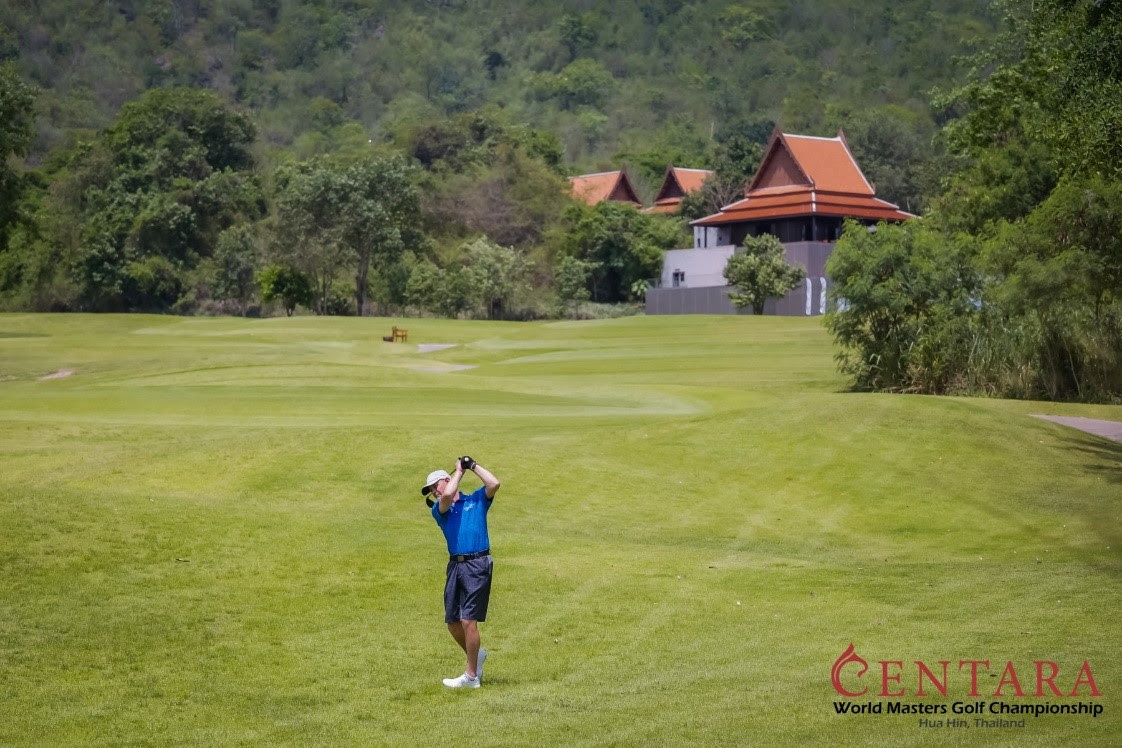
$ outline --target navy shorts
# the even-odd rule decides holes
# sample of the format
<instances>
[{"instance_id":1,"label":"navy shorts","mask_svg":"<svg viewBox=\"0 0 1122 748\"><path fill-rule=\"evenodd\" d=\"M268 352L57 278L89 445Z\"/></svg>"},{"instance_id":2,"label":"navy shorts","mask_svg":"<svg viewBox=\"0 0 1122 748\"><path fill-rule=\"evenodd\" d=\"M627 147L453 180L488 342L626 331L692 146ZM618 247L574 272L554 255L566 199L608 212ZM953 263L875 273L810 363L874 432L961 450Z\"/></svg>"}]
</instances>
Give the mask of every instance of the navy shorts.
<instances>
[{"instance_id":1,"label":"navy shorts","mask_svg":"<svg viewBox=\"0 0 1122 748\"><path fill-rule=\"evenodd\" d=\"M444 597L446 623L453 623L463 620L485 621L491 588L493 561L492 556L488 555L483 557L460 562L450 561L447 568L447 578Z\"/></svg>"}]
</instances>

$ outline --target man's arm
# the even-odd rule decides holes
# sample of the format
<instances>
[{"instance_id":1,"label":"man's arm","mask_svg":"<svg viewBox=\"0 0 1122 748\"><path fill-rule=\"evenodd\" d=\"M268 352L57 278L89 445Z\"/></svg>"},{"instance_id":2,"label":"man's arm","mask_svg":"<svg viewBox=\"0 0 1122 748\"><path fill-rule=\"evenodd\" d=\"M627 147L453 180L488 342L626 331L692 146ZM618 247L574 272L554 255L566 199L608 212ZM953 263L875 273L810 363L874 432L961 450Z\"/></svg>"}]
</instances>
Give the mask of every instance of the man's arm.
<instances>
[{"instance_id":1,"label":"man's arm","mask_svg":"<svg viewBox=\"0 0 1122 748\"><path fill-rule=\"evenodd\" d=\"M457 459L455 469L450 479L446 484L440 498L439 505L439 510L441 514L446 514L450 509L459 492L459 487L463 474L463 470Z\"/></svg>"},{"instance_id":2,"label":"man's arm","mask_svg":"<svg viewBox=\"0 0 1122 748\"><path fill-rule=\"evenodd\" d=\"M476 463L472 470L483 481L486 491L486 495L488 499L493 499L497 491L501 485L499 479L494 476L491 472Z\"/></svg>"}]
</instances>

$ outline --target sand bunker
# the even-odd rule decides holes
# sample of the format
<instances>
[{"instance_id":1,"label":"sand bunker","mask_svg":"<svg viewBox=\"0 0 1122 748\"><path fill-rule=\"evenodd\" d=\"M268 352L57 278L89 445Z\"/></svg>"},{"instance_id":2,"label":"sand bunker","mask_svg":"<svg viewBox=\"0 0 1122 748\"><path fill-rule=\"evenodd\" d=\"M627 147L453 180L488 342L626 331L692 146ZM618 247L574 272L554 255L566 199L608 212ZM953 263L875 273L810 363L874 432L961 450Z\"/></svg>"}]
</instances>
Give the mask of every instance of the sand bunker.
<instances>
[{"instance_id":1,"label":"sand bunker","mask_svg":"<svg viewBox=\"0 0 1122 748\"><path fill-rule=\"evenodd\" d=\"M53 373L39 377L36 381L43 381L65 378L74 374L74 370L70 369L62 369Z\"/></svg>"},{"instance_id":2,"label":"sand bunker","mask_svg":"<svg viewBox=\"0 0 1122 748\"><path fill-rule=\"evenodd\" d=\"M415 370L420 371L438 373L444 373L469 370L477 368L475 365L448 365L443 367L429 366L424 366L410 367Z\"/></svg>"}]
</instances>

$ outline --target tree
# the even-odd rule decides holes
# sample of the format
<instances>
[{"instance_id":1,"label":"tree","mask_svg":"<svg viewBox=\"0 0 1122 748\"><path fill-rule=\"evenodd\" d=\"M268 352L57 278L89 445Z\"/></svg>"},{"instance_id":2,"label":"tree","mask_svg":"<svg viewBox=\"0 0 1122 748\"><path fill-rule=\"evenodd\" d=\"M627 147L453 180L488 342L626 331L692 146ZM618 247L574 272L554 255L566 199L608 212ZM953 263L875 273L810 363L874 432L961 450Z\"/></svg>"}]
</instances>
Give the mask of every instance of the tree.
<instances>
[{"instance_id":1,"label":"tree","mask_svg":"<svg viewBox=\"0 0 1122 748\"><path fill-rule=\"evenodd\" d=\"M186 88L151 89L138 100L125 105L116 121L105 133L105 144L123 169L125 179L164 186L181 177L201 179L214 172L226 169L237 171L252 167L254 160L248 148L256 136L256 128L248 116L231 108L212 92Z\"/></svg>"},{"instance_id":2,"label":"tree","mask_svg":"<svg viewBox=\"0 0 1122 748\"><path fill-rule=\"evenodd\" d=\"M1034 373L1026 396L1044 396L1050 399L1103 400L1122 394L1122 240L1117 227L1122 224L1122 182L1109 182L1100 178L1081 180L1067 178L1022 221L1001 224L992 240L987 241L980 265L989 281L984 289L984 300L1009 328L1018 330L1021 341L1013 366Z\"/></svg>"},{"instance_id":3,"label":"tree","mask_svg":"<svg viewBox=\"0 0 1122 748\"><path fill-rule=\"evenodd\" d=\"M700 189L685 195L679 204L678 213L682 218L692 221L717 213L724 207L744 197L747 180L723 177L719 173L705 181Z\"/></svg>"},{"instance_id":4,"label":"tree","mask_svg":"<svg viewBox=\"0 0 1122 748\"><path fill-rule=\"evenodd\" d=\"M447 271L426 260L414 265L406 285L405 295L407 303L417 308L454 318L473 307L476 297L472 275L467 272Z\"/></svg>"},{"instance_id":5,"label":"tree","mask_svg":"<svg viewBox=\"0 0 1122 748\"><path fill-rule=\"evenodd\" d=\"M943 132L944 141L963 166L950 178L948 190L936 201L931 223L952 240L956 231L967 231L981 237L984 249L974 263L983 282L977 296L983 324L970 347L994 352L984 378L990 390L1022 397L1092 400L1117 398L1122 391L1122 303L1117 290L1122 282L1122 251L1115 239L1122 214L1122 113L1116 103L1122 96L1122 6L1115 2L1075 3L1062 0L1002 3L1006 30L985 50L975 56L968 81L935 102L954 117Z\"/></svg>"},{"instance_id":6,"label":"tree","mask_svg":"<svg viewBox=\"0 0 1122 748\"><path fill-rule=\"evenodd\" d=\"M725 133L720 142L715 159L715 170L722 181L736 185L741 194L755 174L763 155L765 146L770 133L761 137L762 126L771 125L774 129L774 124L769 119L766 123L752 122L741 125L741 129Z\"/></svg>"},{"instance_id":7,"label":"tree","mask_svg":"<svg viewBox=\"0 0 1122 748\"><path fill-rule=\"evenodd\" d=\"M514 301L528 292L528 285L525 280L528 270L528 263L525 257L511 248L500 246L483 237L463 247L476 292L488 319L502 318Z\"/></svg>"},{"instance_id":8,"label":"tree","mask_svg":"<svg viewBox=\"0 0 1122 748\"><path fill-rule=\"evenodd\" d=\"M27 180L8 162L11 156L23 157L27 154L34 131L34 113L35 89L20 80L15 63L0 64L0 253L7 248L10 231L18 216L20 201Z\"/></svg>"},{"instance_id":9,"label":"tree","mask_svg":"<svg viewBox=\"0 0 1122 748\"><path fill-rule=\"evenodd\" d=\"M399 158L372 158L359 161L346 168L341 175L343 199L338 218L342 225L341 240L348 249L354 268L356 315L363 315L368 291L371 265L384 272L397 263L407 248L416 246L423 240L418 226L420 217L418 193L413 180L413 170Z\"/></svg>"},{"instance_id":10,"label":"tree","mask_svg":"<svg viewBox=\"0 0 1122 748\"><path fill-rule=\"evenodd\" d=\"M590 298L589 285L589 279L594 268L594 263L579 260L574 257L566 256L557 261L554 271L553 284L562 310L579 302L586 301Z\"/></svg>"},{"instance_id":11,"label":"tree","mask_svg":"<svg viewBox=\"0 0 1122 748\"><path fill-rule=\"evenodd\" d=\"M1022 220L1042 201L1046 199L1059 181L1059 174L1050 150L1041 143L1010 142L1000 147L981 152L949 177L944 191L930 201L930 208L925 218L940 226L948 233L962 232L977 235L990 235L1001 222Z\"/></svg>"},{"instance_id":12,"label":"tree","mask_svg":"<svg viewBox=\"0 0 1122 748\"><path fill-rule=\"evenodd\" d=\"M738 50L743 51L753 42L770 38L776 31L774 24L754 9L744 6L729 6L720 16L722 30L721 35L722 40L730 44Z\"/></svg>"},{"instance_id":13,"label":"tree","mask_svg":"<svg viewBox=\"0 0 1122 748\"><path fill-rule=\"evenodd\" d=\"M714 146L708 132L702 132L693 118L683 113L677 113L662 124L656 135L641 140L641 147L619 150L612 158L613 162L626 164L631 178L636 180L637 186L646 185L656 186L662 182L668 164L690 168L710 168L714 155Z\"/></svg>"},{"instance_id":14,"label":"tree","mask_svg":"<svg viewBox=\"0 0 1122 748\"><path fill-rule=\"evenodd\" d=\"M1122 96L1122 10L1117 2L1090 3L1061 0L1008 0L999 6L1004 12L1004 33L972 58L967 83L936 96L934 104L950 119L940 136L951 154L959 158L958 170L950 176L948 189L934 203L934 217L950 229L993 234L1000 222L1022 220L1065 179L1081 180L1098 177L1113 181L1122 180L1122 109L1115 104Z\"/></svg>"},{"instance_id":15,"label":"tree","mask_svg":"<svg viewBox=\"0 0 1122 748\"><path fill-rule=\"evenodd\" d=\"M343 236L345 228L340 215L347 198L341 173L321 158L308 162L280 167L276 173L277 198L273 227L274 256L282 263L299 270L309 278L314 288L317 314L326 314L332 282L349 259Z\"/></svg>"},{"instance_id":16,"label":"tree","mask_svg":"<svg viewBox=\"0 0 1122 748\"><path fill-rule=\"evenodd\" d=\"M665 250L686 245L687 239L680 223L676 219L641 213L632 206L606 200L594 206L575 204L566 209L563 222L564 231L559 256L570 256L594 264L591 275L592 297L594 301L614 303L633 299L632 287L635 281L653 278L660 273Z\"/></svg>"},{"instance_id":17,"label":"tree","mask_svg":"<svg viewBox=\"0 0 1122 748\"><path fill-rule=\"evenodd\" d=\"M418 309L436 311L439 299L444 292L445 282L445 272L429 260L423 260L412 267L405 287L404 298L406 303Z\"/></svg>"},{"instance_id":18,"label":"tree","mask_svg":"<svg viewBox=\"0 0 1122 748\"><path fill-rule=\"evenodd\" d=\"M124 106L116 121L95 141L77 145L59 168L44 213L67 217L65 221L47 220L44 243L63 248L81 295L81 307L94 310L132 310L165 311L177 302L177 294L188 287L187 279L202 259L213 257L219 234L230 226L259 218L265 210L263 195L254 173L249 146L256 134L248 117L227 107L213 92L187 89L157 89Z\"/></svg>"},{"instance_id":19,"label":"tree","mask_svg":"<svg viewBox=\"0 0 1122 748\"><path fill-rule=\"evenodd\" d=\"M461 171L471 164L481 164L487 161L491 150L504 135L504 127L492 114L481 112L463 112L447 118L424 123L404 137L404 145L412 156L425 168L430 168L438 165L454 171Z\"/></svg>"},{"instance_id":20,"label":"tree","mask_svg":"<svg viewBox=\"0 0 1122 748\"><path fill-rule=\"evenodd\" d=\"M875 185L877 196L895 203L911 213L920 213L924 205L923 167L934 154L929 144L933 134L930 122L925 122L920 115L898 106L882 106L864 109L848 119L844 130L847 142L866 177Z\"/></svg>"},{"instance_id":21,"label":"tree","mask_svg":"<svg viewBox=\"0 0 1122 748\"><path fill-rule=\"evenodd\" d=\"M987 37L993 24L988 3L930 3L901 12L884 2L834 4L822 10L809 3L739 0L729 3L642 2L622 14L607 3L515 4L507 13L479 13L464 2L376 3L371 0L306 3L258 0L128 2L83 5L83 13L71 13L61 0L42 0L31 13L13 4L3 19L12 32L0 34L0 60L19 57L26 77L52 92L48 120L36 136L31 162L38 163L56 146L112 120L121 105L149 87L187 86L227 92L269 124L260 152L264 158L289 149L313 124L303 115L312 99L329 100L372 132L388 132L405 99L424 100L436 110L459 111L492 102L521 112L522 83L537 71L553 71L581 58L598 60L627 83L627 90L604 101L604 114L610 119L611 144L643 141L660 131L668 111L687 111L701 129L747 112L780 112L785 91L807 90L816 109L835 99L859 106L905 102L946 79L951 60L976 33ZM528 121L562 130L556 107L548 105L524 110Z\"/></svg>"},{"instance_id":22,"label":"tree","mask_svg":"<svg viewBox=\"0 0 1122 748\"><path fill-rule=\"evenodd\" d=\"M617 82L611 72L600 63L591 59L581 58L570 63L558 73L542 73L535 77L538 90L547 97L557 98L562 109L572 110L582 106L597 108L602 106L615 87Z\"/></svg>"},{"instance_id":23,"label":"tree","mask_svg":"<svg viewBox=\"0 0 1122 748\"><path fill-rule=\"evenodd\" d=\"M575 60L582 49L594 43L597 39L596 22L595 14L589 13L578 14L569 13L561 17L558 23L558 32L560 40L569 52L570 61Z\"/></svg>"},{"instance_id":24,"label":"tree","mask_svg":"<svg viewBox=\"0 0 1122 748\"><path fill-rule=\"evenodd\" d=\"M307 275L292 267L283 265L271 265L262 269L257 277L262 294L262 300L266 302L281 300L287 316L291 316L297 305L310 306L315 302L315 294L310 280Z\"/></svg>"},{"instance_id":25,"label":"tree","mask_svg":"<svg viewBox=\"0 0 1122 748\"><path fill-rule=\"evenodd\" d=\"M756 315L763 315L765 300L783 296L805 279L805 269L788 265L785 260L785 250L781 242L774 236L765 234L757 237L748 237L745 241L745 251L730 257L724 270L724 276L735 290L729 293L729 297L737 307L742 309L750 306Z\"/></svg>"},{"instance_id":26,"label":"tree","mask_svg":"<svg viewBox=\"0 0 1122 748\"><path fill-rule=\"evenodd\" d=\"M1117 32L1122 21L1122 5L1110 0L1099 2L1070 2L1066 0L1006 0L1002 5L1005 31L986 49L974 56L967 83L936 98L936 106L957 115L945 128L944 136L952 152L970 157L1011 144L1043 143L1054 157L1060 174L1072 177L1102 176L1111 180L1122 177L1122 112L1116 103L1122 99L1122 36Z\"/></svg>"},{"instance_id":27,"label":"tree","mask_svg":"<svg viewBox=\"0 0 1122 748\"><path fill-rule=\"evenodd\" d=\"M834 310L826 314L825 323L842 350L836 357L843 372L852 375L858 389L943 393L962 373L970 352L971 319L977 309L980 278L974 267L976 244L964 236L953 242L926 224L914 220L898 224L878 224L875 232L849 220L825 270L832 282L829 293Z\"/></svg>"},{"instance_id":28,"label":"tree","mask_svg":"<svg viewBox=\"0 0 1122 748\"><path fill-rule=\"evenodd\" d=\"M278 196L274 228L274 245L277 256L302 269L314 280L320 313L326 313L332 283L345 265L354 267L354 297L357 315L363 314L370 286L369 274L372 267L384 272L398 263L405 249L421 242L418 193L413 181L413 170L401 158L373 156L344 164L330 158L321 158L282 167L277 173Z\"/></svg>"},{"instance_id":29,"label":"tree","mask_svg":"<svg viewBox=\"0 0 1122 748\"><path fill-rule=\"evenodd\" d=\"M248 226L240 225L226 230L219 235L214 258L214 272L213 289L215 298L235 301L238 305L241 313L245 313L246 305L252 296L254 288L254 272L258 265L256 248L252 232Z\"/></svg>"},{"instance_id":30,"label":"tree","mask_svg":"<svg viewBox=\"0 0 1122 748\"><path fill-rule=\"evenodd\" d=\"M524 248L538 244L545 229L557 221L564 206L568 184L543 161L517 147L504 143L495 148L486 166L472 166L457 174L438 172L428 179L425 191L426 224L433 234L446 234L456 237L484 234L499 244Z\"/></svg>"},{"instance_id":31,"label":"tree","mask_svg":"<svg viewBox=\"0 0 1122 748\"><path fill-rule=\"evenodd\" d=\"M407 250L398 262L383 270L379 276L372 278L371 285L371 300L383 310L401 310L406 303L406 290L412 269L416 263L415 254L411 251Z\"/></svg>"}]
</instances>

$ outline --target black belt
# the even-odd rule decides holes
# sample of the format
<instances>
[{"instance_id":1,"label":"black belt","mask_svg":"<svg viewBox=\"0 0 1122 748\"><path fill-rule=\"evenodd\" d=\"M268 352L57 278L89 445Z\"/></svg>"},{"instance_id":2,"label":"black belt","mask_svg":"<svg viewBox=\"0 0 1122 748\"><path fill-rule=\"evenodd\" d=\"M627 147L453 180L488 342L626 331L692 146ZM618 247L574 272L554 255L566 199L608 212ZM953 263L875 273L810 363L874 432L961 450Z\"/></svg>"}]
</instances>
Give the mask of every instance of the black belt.
<instances>
[{"instance_id":1,"label":"black belt","mask_svg":"<svg viewBox=\"0 0 1122 748\"><path fill-rule=\"evenodd\" d=\"M476 553L468 554L450 555L450 561L455 562L462 562L481 558L490 555L490 550L485 550Z\"/></svg>"}]
</instances>

